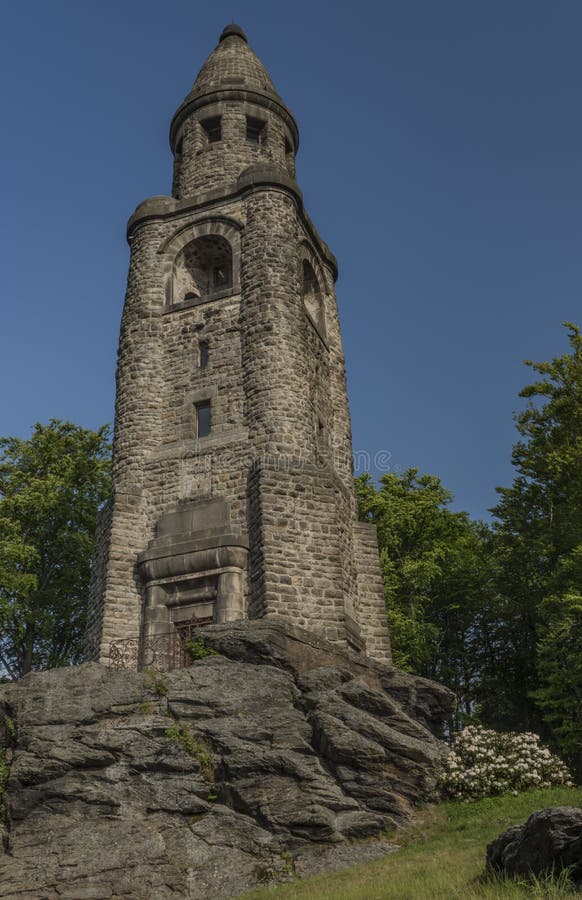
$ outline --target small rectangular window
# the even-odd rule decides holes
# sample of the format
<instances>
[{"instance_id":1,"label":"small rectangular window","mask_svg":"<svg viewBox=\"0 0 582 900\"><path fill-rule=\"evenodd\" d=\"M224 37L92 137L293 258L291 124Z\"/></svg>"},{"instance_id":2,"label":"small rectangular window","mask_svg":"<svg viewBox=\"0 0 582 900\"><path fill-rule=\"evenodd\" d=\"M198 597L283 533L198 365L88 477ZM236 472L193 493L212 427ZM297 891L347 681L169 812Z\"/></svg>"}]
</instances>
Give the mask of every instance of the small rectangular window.
<instances>
[{"instance_id":1,"label":"small rectangular window","mask_svg":"<svg viewBox=\"0 0 582 900\"><path fill-rule=\"evenodd\" d=\"M207 368L208 364L209 354L209 346L207 341L202 341L199 345L199 368L203 369Z\"/></svg>"},{"instance_id":2,"label":"small rectangular window","mask_svg":"<svg viewBox=\"0 0 582 900\"><path fill-rule=\"evenodd\" d=\"M203 401L195 405L196 419L196 438L202 438L208 436L211 431L211 405L210 401Z\"/></svg>"},{"instance_id":3,"label":"small rectangular window","mask_svg":"<svg viewBox=\"0 0 582 900\"><path fill-rule=\"evenodd\" d=\"M209 143L217 142L221 140L221 116L215 116L201 121L202 128L203 128Z\"/></svg>"},{"instance_id":4,"label":"small rectangular window","mask_svg":"<svg viewBox=\"0 0 582 900\"><path fill-rule=\"evenodd\" d=\"M266 122L259 119L247 116L246 121L246 137L249 142L260 144L264 144L266 136Z\"/></svg>"}]
</instances>

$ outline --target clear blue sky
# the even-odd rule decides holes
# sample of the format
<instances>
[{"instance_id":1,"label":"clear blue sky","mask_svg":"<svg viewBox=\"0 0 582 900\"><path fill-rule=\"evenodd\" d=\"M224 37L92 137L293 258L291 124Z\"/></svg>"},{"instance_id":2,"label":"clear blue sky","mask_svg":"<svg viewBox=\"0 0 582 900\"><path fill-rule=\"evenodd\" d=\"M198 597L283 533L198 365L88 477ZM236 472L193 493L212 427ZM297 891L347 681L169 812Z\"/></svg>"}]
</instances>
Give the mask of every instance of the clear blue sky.
<instances>
[{"instance_id":1,"label":"clear blue sky","mask_svg":"<svg viewBox=\"0 0 582 900\"><path fill-rule=\"evenodd\" d=\"M124 224L136 205L148 196L171 192L171 160L167 138L170 119L227 22L241 23L297 119L302 133L297 175L311 216L340 261L338 293L347 358L355 449L391 453L390 465L437 473L456 497L456 506L482 517L495 501L495 486L511 482L512 412L519 407L517 392L531 377L521 360L550 358L567 348L562 320L581 322L582 268L582 3L578 0L392 0L385 2L221 2L114 0L27 0L3 6L0 58L3 139L0 144L2 313L0 434L28 436L31 424L57 416L93 428L113 418L115 355L128 261Z\"/></svg>"}]
</instances>

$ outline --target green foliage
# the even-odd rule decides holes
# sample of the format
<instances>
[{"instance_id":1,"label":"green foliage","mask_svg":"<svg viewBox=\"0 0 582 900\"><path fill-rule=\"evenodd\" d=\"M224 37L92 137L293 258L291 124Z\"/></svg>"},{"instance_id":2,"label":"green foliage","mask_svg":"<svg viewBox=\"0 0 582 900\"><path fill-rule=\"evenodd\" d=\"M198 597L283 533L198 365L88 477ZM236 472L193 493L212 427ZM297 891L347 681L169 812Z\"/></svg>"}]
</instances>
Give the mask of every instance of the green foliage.
<instances>
[{"instance_id":1,"label":"green foliage","mask_svg":"<svg viewBox=\"0 0 582 900\"><path fill-rule=\"evenodd\" d=\"M487 870L478 881L487 888L500 890L499 896L506 896L508 890L521 889L525 895L544 898L565 897L572 897L578 893L571 879L571 868L564 868L556 872L554 869L541 875L531 874L527 877L511 877L506 874L491 869Z\"/></svg>"},{"instance_id":2,"label":"green foliage","mask_svg":"<svg viewBox=\"0 0 582 900\"><path fill-rule=\"evenodd\" d=\"M565 756L573 760L577 770L581 772L580 751L582 744L582 595L567 593L561 597L548 599L542 606L542 614L548 618L540 627L541 637L538 646L538 667L540 688L532 692L532 698L538 702L543 712L545 720L551 726L557 742Z\"/></svg>"},{"instance_id":3,"label":"green foliage","mask_svg":"<svg viewBox=\"0 0 582 900\"><path fill-rule=\"evenodd\" d=\"M579 900L580 896L569 884L566 876L540 877L532 882L507 878L485 872L485 849L487 844L512 825L523 824L532 813L547 806L582 805L582 789L561 788L530 790L516 796L504 795L468 803L461 801L446 802L428 809L409 827L390 834L388 838L401 848L372 862L297 881L289 885L271 886L255 890L244 896L250 900L266 900L271 897L283 900L369 900L376 897L385 900L502 900L566 897Z\"/></svg>"},{"instance_id":4,"label":"green foliage","mask_svg":"<svg viewBox=\"0 0 582 900\"><path fill-rule=\"evenodd\" d=\"M453 689L460 700L460 713L452 723L454 729L471 718L499 730L537 731L559 750L582 777L582 336L576 326L567 323L570 350L546 363L526 362L539 378L520 392L527 405L515 418L519 436L511 457L517 473L511 488L500 488L493 529L448 509L452 497L435 476L419 474L417 469L383 476L377 489L367 475L355 480L361 517L377 525L395 664L421 675L435 678Z\"/></svg>"},{"instance_id":5,"label":"green foliage","mask_svg":"<svg viewBox=\"0 0 582 900\"><path fill-rule=\"evenodd\" d=\"M217 651L206 645L205 640L201 637L197 638L191 638L185 642L185 648L192 660L196 660L219 655Z\"/></svg>"},{"instance_id":6,"label":"green foliage","mask_svg":"<svg viewBox=\"0 0 582 900\"><path fill-rule=\"evenodd\" d=\"M498 520L495 533L499 600L495 637L495 659L483 674L481 708L483 717L500 726L510 721L513 727L545 728L563 753L568 754L578 771L582 773L582 701L579 689L582 682L582 661L580 650L582 575L582 335L577 327L567 323L570 351L545 363L526 362L540 377L522 390L520 396L527 400L527 407L515 417L520 439L514 446L512 458L517 474L511 487L499 489L500 501L493 511Z\"/></svg>"},{"instance_id":7,"label":"green foliage","mask_svg":"<svg viewBox=\"0 0 582 900\"><path fill-rule=\"evenodd\" d=\"M14 741L16 737L16 725L13 719L9 715L5 714L4 717L4 722L7 733L11 741Z\"/></svg>"},{"instance_id":8,"label":"green foliage","mask_svg":"<svg viewBox=\"0 0 582 900\"><path fill-rule=\"evenodd\" d=\"M108 427L93 432L60 420L51 420L48 425L35 424L31 439L0 438L0 672L6 677L15 679L34 669L48 668L80 661L82 654L86 602L97 513L110 492L110 453Z\"/></svg>"},{"instance_id":9,"label":"green foliage","mask_svg":"<svg viewBox=\"0 0 582 900\"><path fill-rule=\"evenodd\" d=\"M212 752L208 746L202 741L194 737L187 727L175 722L165 730L166 737L177 744L184 752L198 761L202 773L207 780L212 781L214 777Z\"/></svg>"},{"instance_id":10,"label":"green foliage","mask_svg":"<svg viewBox=\"0 0 582 900\"><path fill-rule=\"evenodd\" d=\"M367 474L356 480L360 517L377 525L394 660L398 667L437 679L453 689L459 698L460 709L459 718L470 715L475 698L475 685L478 678L478 658L476 651L486 619L491 566L488 553L489 531L483 524L470 521L466 513L453 512L447 507L453 498L436 476L419 474L417 469L409 469L401 475L389 474L383 476L377 489Z\"/></svg>"},{"instance_id":11,"label":"green foliage","mask_svg":"<svg viewBox=\"0 0 582 900\"><path fill-rule=\"evenodd\" d=\"M533 787L550 787L563 784L571 787L570 773L564 764L546 748L540 745L538 736L531 733L501 733L475 726L468 726L454 737L449 755L445 762L441 778L441 787L446 797L454 799L474 800L505 793L517 794Z\"/></svg>"},{"instance_id":12,"label":"green foliage","mask_svg":"<svg viewBox=\"0 0 582 900\"><path fill-rule=\"evenodd\" d=\"M157 697L162 698L167 696L169 692L169 682L166 675L154 669L146 669L145 672L146 677L144 683L145 690L155 694Z\"/></svg>"},{"instance_id":13,"label":"green foliage","mask_svg":"<svg viewBox=\"0 0 582 900\"><path fill-rule=\"evenodd\" d=\"M292 878L295 874L294 860L292 854L288 851L281 851L279 855L283 864L283 870L284 874Z\"/></svg>"}]
</instances>

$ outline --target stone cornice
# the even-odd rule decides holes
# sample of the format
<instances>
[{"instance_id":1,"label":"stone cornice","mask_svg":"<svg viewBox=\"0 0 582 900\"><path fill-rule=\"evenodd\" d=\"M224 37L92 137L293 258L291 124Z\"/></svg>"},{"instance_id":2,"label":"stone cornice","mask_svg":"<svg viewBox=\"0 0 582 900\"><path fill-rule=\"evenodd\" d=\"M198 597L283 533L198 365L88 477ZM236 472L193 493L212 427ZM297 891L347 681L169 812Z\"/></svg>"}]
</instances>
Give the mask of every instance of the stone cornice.
<instances>
[{"instance_id":1,"label":"stone cornice","mask_svg":"<svg viewBox=\"0 0 582 900\"><path fill-rule=\"evenodd\" d=\"M191 198L179 200L166 196L155 196L144 201L138 206L128 222L127 229L127 238L130 243L134 233L139 226L153 220L163 221L206 210L238 200L255 192L267 189L282 190L292 196L296 205L300 219L307 233L313 242L324 263L328 265L335 281L338 274L337 260L327 245L321 238L304 208L302 192L294 178L284 171L274 166L260 164L250 167L244 171L229 191L215 190L199 196L195 201Z\"/></svg>"},{"instance_id":2,"label":"stone cornice","mask_svg":"<svg viewBox=\"0 0 582 900\"><path fill-rule=\"evenodd\" d=\"M184 120L195 111L202 107L224 101L241 101L261 106L274 112L281 117L289 129L293 139L295 154L299 146L299 132L297 124L293 116L282 100L276 95L266 94L256 91L238 88L223 88L196 96L189 95L180 106L172 119L169 136L172 153L174 153L178 132Z\"/></svg>"}]
</instances>

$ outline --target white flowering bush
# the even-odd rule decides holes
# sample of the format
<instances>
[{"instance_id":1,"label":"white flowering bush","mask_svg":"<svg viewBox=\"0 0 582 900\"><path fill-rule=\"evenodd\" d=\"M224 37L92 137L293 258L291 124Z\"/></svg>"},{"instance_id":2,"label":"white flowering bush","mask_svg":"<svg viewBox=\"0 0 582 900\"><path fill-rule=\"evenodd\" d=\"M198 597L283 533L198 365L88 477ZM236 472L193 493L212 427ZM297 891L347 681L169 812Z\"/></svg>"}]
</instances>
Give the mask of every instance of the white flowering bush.
<instances>
[{"instance_id":1,"label":"white flowering bush","mask_svg":"<svg viewBox=\"0 0 582 900\"><path fill-rule=\"evenodd\" d=\"M561 784L572 785L569 771L562 761L541 745L539 737L532 733L502 733L476 726L468 726L455 736L441 776L441 786L444 796L453 799L473 800L504 793L516 794L533 787L545 788Z\"/></svg>"}]
</instances>

